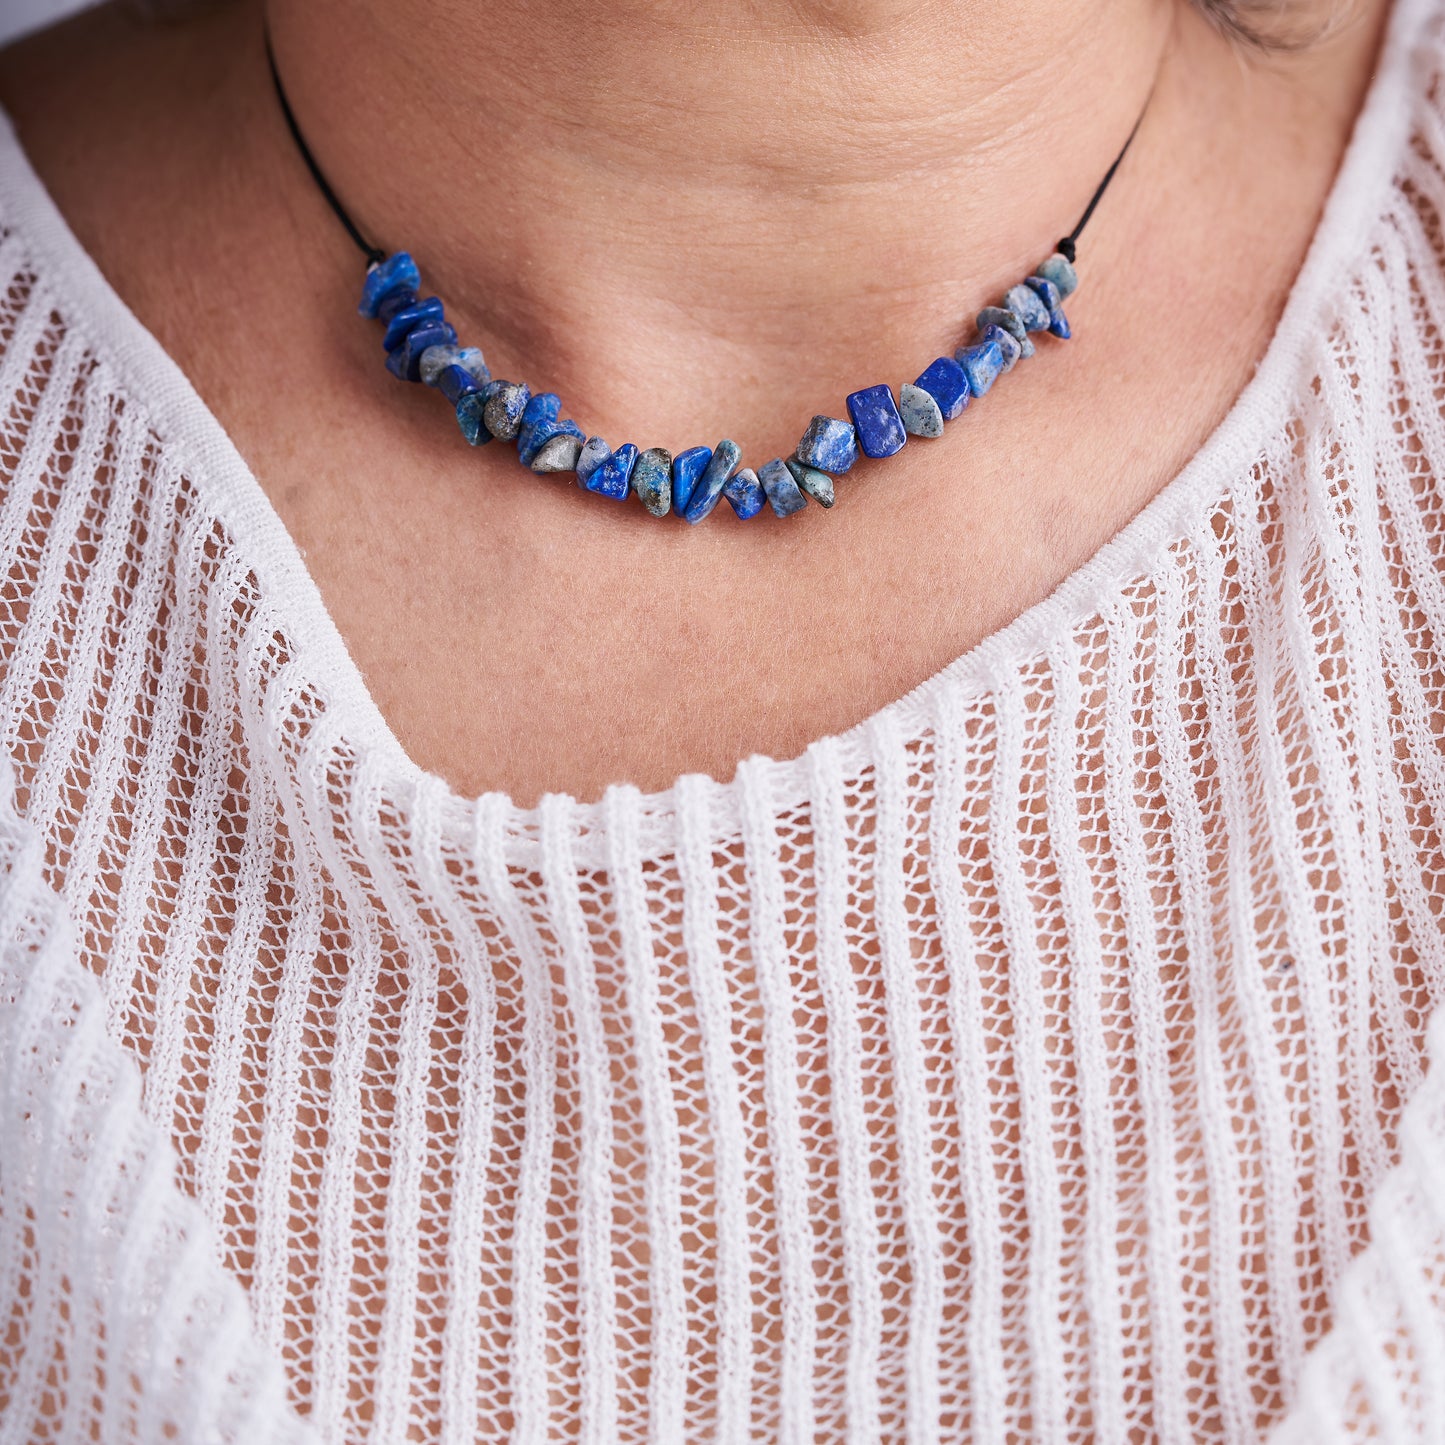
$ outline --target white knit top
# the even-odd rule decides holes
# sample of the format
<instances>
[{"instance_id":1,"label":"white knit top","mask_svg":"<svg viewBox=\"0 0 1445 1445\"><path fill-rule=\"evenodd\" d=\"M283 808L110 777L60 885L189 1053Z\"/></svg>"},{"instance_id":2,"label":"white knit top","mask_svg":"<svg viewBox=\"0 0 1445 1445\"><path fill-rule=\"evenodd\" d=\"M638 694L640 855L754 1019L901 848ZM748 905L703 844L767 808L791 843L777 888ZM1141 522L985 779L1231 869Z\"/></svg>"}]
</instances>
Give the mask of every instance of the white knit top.
<instances>
[{"instance_id":1,"label":"white knit top","mask_svg":"<svg viewBox=\"0 0 1445 1445\"><path fill-rule=\"evenodd\" d=\"M1380 69L1285 316L1253 381L1187 469L1062 587L908 696L791 762L748 759L729 783L690 775L655 796L616 786L597 804L460 797L409 760L377 712L287 533L213 416L88 260L0 124L0 1405L0 1441L507 1442L511 1445L1075 1441L1408 1440L1445 1437L1445 791L1445 0L1397 0Z\"/></svg>"}]
</instances>

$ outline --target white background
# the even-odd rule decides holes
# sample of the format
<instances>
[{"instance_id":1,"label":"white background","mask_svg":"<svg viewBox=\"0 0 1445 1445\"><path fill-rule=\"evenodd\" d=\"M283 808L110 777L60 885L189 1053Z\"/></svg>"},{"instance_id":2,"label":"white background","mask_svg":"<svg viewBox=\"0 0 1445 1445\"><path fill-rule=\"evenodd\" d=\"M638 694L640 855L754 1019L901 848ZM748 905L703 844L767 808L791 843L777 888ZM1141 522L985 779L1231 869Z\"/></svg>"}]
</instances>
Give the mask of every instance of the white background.
<instances>
[{"instance_id":1,"label":"white background","mask_svg":"<svg viewBox=\"0 0 1445 1445\"><path fill-rule=\"evenodd\" d=\"M91 0L0 0L0 45L26 31L49 23L84 7Z\"/></svg>"}]
</instances>

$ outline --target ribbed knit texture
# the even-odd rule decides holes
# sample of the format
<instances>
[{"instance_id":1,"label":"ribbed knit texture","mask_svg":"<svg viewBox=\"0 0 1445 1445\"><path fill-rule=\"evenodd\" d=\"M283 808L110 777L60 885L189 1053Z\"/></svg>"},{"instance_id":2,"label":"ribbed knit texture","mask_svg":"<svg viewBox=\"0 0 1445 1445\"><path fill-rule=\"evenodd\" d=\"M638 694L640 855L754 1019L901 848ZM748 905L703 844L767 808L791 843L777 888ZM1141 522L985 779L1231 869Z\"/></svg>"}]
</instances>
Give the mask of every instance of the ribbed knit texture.
<instances>
[{"instance_id":1,"label":"ribbed knit texture","mask_svg":"<svg viewBox=\"0 0 1445 1445\"><path fill-rule=\"evenodd\" d=\"M0 745L0 1293L0 1441L739 1442L1227 1441L1439 1438L1445 1423L1445 1088L1445 896L1445 122L1437 0L1398 0L1385 57L1304 271L1258 376L1190 467L1063 588L904 700L789 763L749 759L729 784L690 775L659 796L616 786L597 805L460 798L408 761L378 715L279 522L210 414L77 248L5 129L0 136Z\"/></svg>"}]
</instances>

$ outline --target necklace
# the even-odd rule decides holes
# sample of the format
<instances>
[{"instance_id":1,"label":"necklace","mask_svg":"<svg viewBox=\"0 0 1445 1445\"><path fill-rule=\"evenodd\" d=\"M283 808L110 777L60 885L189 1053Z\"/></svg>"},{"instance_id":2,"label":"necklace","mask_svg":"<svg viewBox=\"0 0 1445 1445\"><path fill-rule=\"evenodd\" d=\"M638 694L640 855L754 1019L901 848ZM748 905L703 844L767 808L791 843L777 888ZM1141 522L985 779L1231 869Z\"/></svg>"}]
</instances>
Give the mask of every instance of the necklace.
<instances>
[{"instance_id":1,"label":"necklace","mask_svg":"<svg viewBox=\"0 0 1445 1445\"><path fill-rule=\"evenodd\" d=\"M615 449L562 416L560 398L553 392L532 393L525 384L493 378L478 347L461 345L438 297L420 298L420 271L408 251L386 252L367 241L329 184L300 131L279 76L268 32L265 49L275 90L287 126L309 173L368 264L358 312L382 323L387 369L397 378L435 388L452 407L462 435L474 447L496 440L516 443L519 461L538 475L574 474L584 488L602 497L623 501L633 492L653 516L677 515L695 525L726 499L740 520L752 518L769 506L781 518L802 510L810 498L826 509L835 505L835 477L849 471L860 456L882 459L900 452L910 436L936 439L973 399L985 396L998 378L1035 353L1032 334L1068 339L1071 331L1061 303L1077 288L1076 251L1079 238L1137 134L1143 111L1074 228L1035 270L976 316L977 333L950 356L935 358L911 384L869 386L846 396L847 420L818 414L810 422L791 457L774 459L755 469L740 466L741 450L731 438L673 455L659 446L640 451L632 442Z\"/></svg>"}]
</instances>

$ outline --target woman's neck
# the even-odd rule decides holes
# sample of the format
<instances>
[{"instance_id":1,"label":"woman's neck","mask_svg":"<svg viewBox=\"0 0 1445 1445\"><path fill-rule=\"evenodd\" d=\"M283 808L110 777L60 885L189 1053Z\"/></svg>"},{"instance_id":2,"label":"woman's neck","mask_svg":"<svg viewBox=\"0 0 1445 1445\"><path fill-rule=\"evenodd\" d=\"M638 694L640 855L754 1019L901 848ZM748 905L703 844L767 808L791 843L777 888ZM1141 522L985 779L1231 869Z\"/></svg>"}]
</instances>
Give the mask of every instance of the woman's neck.
<instances>
[{"instance_id":1,"label":"woman's neck","mask_svg":"<svg viewBox=\"0 0 1445 1445\"><path fill-rule=\"evenodd\" d=\"M699 437L669 428L739 426L782 410L796 428L831 397L955 345L971 311L1043 254L1073 222L1143 107L1168 41L1175 0L1008 0L844 0L709 0L518 0L481 9L434 0L268 0L269 22L279 69L305 136L345 202L376 244L416 252L426 280L484 344L495 367L560 391L580 415L659 427L674 446Z\"/></svg>"}]
</instances>

